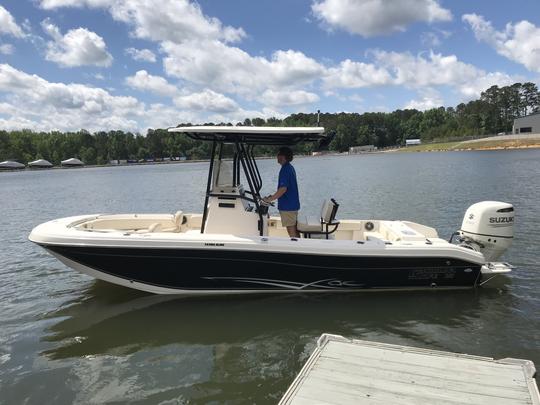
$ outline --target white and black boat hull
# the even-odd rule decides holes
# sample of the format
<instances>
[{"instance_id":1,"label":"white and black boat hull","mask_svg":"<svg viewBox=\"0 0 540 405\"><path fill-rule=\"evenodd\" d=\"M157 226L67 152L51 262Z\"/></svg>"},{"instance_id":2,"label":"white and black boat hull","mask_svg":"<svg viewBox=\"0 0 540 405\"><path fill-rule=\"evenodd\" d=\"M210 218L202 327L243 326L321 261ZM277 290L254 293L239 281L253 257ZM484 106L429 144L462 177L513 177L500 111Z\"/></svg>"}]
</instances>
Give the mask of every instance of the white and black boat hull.
<instances>
[{"instance_id":1,"label":"white and black boat hull","mask_svg":"<svg viewBox=\"0 0 540 405\"><path fill-rule=\"evenodd\" d=\"M49 245L44 247L68 266L99 279L148 292L179 294L273 292L305 292L346 291L386 289L472 288L481 282L481 264L448 257L380 256L341 256L232 250L217 249L212 251L196 249L62 246Z\"/></svg>"}]
</instances>

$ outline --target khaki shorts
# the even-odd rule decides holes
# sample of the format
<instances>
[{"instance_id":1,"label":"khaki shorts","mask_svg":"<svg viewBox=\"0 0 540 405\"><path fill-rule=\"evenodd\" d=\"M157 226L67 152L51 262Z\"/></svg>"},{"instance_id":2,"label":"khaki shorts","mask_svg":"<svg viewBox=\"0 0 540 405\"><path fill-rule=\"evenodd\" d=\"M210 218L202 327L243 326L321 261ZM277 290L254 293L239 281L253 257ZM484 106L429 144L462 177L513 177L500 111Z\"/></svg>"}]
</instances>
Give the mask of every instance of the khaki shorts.
<instances>
[{"instance_id":1,"label":"khaki shorts","mask_svg":"<svg viewBox=\"0 0 540 405\"><path fill-rule=\"evenodd\" d=\"M281 218L281 222L283 227L296 226L297 222L298 211L279 211Z\"/></svg>"}]
</instances>

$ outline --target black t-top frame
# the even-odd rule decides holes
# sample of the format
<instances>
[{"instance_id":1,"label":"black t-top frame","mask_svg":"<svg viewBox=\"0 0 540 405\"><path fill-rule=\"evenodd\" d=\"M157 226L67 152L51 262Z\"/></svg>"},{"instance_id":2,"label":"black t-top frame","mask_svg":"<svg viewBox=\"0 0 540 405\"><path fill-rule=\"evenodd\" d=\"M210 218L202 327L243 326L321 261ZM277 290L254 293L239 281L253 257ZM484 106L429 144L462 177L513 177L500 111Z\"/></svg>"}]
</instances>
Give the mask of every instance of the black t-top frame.
<instances>
[{"instance_id":1,"label":"black t-top frame","mask_svg":"<svg viewBox=\"0 0 540 405\"><path fill-rule=\"evenodd\" d=\"M262 179L254 155L254 148L258 145L281 146L288 146L297 144L301 142L323 142L326 138L323 127L298 128L294 127L217 127L208 126L204 127L180 127L168 129L172 132L179 132L184 133L192 139L212 142L212 145L201 229L203 234L208 213L208 202L210 197L229 197L240 198L253 203L259 216L259 234L263 236L263 215L267 214L268 208L260 204L261 197L259 192L262 188ZM224 144L232 144L234 149L233 164L233 182L232 187L237 187L240 183L240 172L242 171L248 183L249 191L245 191L246 195L225 195L221 193L212 193L212 181L215 158L222 159Z\"/></svg>"}]
</instances>

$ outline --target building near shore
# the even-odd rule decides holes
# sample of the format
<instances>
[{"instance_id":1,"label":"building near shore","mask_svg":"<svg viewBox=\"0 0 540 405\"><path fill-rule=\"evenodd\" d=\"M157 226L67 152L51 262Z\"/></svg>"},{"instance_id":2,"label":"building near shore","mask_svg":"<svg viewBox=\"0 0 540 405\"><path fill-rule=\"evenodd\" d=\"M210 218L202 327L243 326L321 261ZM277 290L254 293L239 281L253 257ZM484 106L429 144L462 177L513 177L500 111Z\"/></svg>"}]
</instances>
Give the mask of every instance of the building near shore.
<instances>
[{"instance_id":1,"label":"building near shore","mask_svg":"<svg viewBox=\"0 0 540 405\"><path fill-rule=\"evenodd\" d=\"M0 169L9 170L24 169L25 167L25 165L18 162L14 161L7 160L7 161L0 162Z\"/></svg>"},{"instance_id":2,"label":"building near shore","mask_svg":"<svg viewBox=\"0 0 540 405\"><path fill-rule=\"evenodd\" d=\"M513 126L513 134L534 133L540 133L540 111L529 115L515 119Z\"/></svg>"},{"instance_id":3,"label":"building near shore","mask_svg":"<svg viewBox=\"0 0 540 405\"><path fill-rule=\"evenodd\" d=\"M48 161L44 159L39 159L28 163L28 166L31 168L49 168L53 167L53 164Z\"/></svg>"},{"instance_id":4,"label":"building near shore","mask_svg":"<svg viewBox=\"0 0 540 405\"><path fill-rule=\"evenodd\" d=\"M420 145L421 143L421 139L406 139L405 141L405 145L407 146Z\"/></svg>"},{"instance_id":5,"label":"building near shore","mask_svg":"<svg viewBox=\"0 0 540 405\"><path fill-rule=\"evenodd\" d=\"M80 160L76 158L72 158L68 159L61 161L61 165L65 167L80 167L84 166L84 163Z\"/></svg>"},{"instance_id":6,"label":"building near shore","mask_svg":"<svg viewBox=\"0 0 540 405\"><path fill-rule=\"evenodd\" d=\"M370 152L377 150L377 147L373 145L361 145L363 146L358 146L350 147L349 150L349 154L357 154L361 153Z\"/></svg>"}]
</instances>

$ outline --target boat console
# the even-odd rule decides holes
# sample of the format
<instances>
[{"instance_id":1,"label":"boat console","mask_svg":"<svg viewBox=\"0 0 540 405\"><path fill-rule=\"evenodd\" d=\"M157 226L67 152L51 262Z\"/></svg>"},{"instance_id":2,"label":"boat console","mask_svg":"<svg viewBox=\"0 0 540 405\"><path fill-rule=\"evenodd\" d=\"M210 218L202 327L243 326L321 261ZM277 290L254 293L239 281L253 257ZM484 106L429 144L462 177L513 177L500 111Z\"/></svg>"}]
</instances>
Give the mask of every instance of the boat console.
<instances>
[{"instance_id":1,"label":"boat console","mask_svg":"<svg viewBox=\"0 0 540 405\"><path fill-rule=\"evenodd\" d=\"M203 214L201 232L211 234L229 233L237 235L253 235L268 236L268 205L263 203L260 193L262 186L262 180L254 154L254 148L258 145L292 145L302 142L319 142L325 140L324 128L318 127L297 128L247 127L182 127L169 129L170 132L181 132L194 139L212 142L212 146ZM241 176L246 180L248 189L241 184Z\"/></svg>"}]
</instances>

